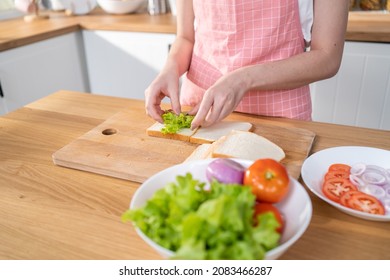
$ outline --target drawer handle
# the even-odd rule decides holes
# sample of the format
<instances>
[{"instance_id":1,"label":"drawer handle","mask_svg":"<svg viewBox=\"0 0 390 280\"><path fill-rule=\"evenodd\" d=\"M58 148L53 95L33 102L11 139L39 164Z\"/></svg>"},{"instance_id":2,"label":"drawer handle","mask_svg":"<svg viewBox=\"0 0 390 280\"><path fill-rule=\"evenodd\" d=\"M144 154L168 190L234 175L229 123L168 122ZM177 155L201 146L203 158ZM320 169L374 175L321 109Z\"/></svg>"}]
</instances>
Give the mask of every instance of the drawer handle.
<instances>
[{"instance_id":1,"label":"drawer handle","mask_svg":"<svg viewBox=\"0 0 390 280\"><path fill-rule=\"evenodd\" d=\"M3 98L4 96L3 89L2 91L1 80L0 83L0 97Z\"/></svg>"}]
</instances>

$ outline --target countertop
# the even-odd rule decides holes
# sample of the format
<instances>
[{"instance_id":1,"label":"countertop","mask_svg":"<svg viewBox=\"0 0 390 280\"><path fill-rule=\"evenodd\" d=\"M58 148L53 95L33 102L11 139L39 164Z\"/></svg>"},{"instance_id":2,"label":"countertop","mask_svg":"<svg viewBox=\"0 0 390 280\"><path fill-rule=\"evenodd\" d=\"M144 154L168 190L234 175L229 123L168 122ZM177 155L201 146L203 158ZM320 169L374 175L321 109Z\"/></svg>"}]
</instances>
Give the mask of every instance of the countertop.
<instances>
[{"instance_id":1,"label":"countertop","mask_svg":"<svg viewBox=\"0 0 390 280\"><path fill-rule=\"evenodd\" d=\"M100 9L96 9L90 14L82 16L67 16L62 12L55 12L49 13L50 18L47 20L41 20L29 23L24 22L23 18L19 18L10 20L0 21L0 51L10 49L53 37L82 29L89 30L131 31L136 32L176 33L176 17L169 14L151 16L147 14L110 15ZM347 41L388 42L390 42L390 14L379 12L350 12L346 38Z\"/></svg>"},{"instance_id":2,"label":"countertop","mask_svg":"<svg viewBox=\"0 0 390 280\"><path fill-rule=\"evenodd\" d=\"M49 19L36 21L27 23L22 18L0 21L0 51L10 49L71 32L82 30L101 30L118 31L141 32L168 33L174 34L176 31L176 17L170 14L166 14L151 16L145 13L121 15L110 15L99 9L95 9L91 14L80 16L68 16L61 12L55 12L49 13Z\"/></svg>"},{"instance_id":3,"label":"countertop","mask_svg":"<svg viewBox=\"0 0 390 280\"><path fill-rule=\"evenodd\" d=\"M60 91L27 105L0 118L0 259L161 259L136 233L132 225L122 223L119 216L128 208L130 201L140 184L133 182L57 166L52 163L52 154L59 149L98 125L119 111L126 109L135 110L146 118L143 101L103 96L76 92ZM390 259L390 223L364 220L343 213L315 196L308 189L313 205L313 216L307 231L281 258L287 259ZM248 120L262 121L266 124L307 129L317 134L311 153L330 147L348 145L370 146L390 150L390 131L368 129L330 124L273 118L248 117Z\"/></svg>"}]
</instances>

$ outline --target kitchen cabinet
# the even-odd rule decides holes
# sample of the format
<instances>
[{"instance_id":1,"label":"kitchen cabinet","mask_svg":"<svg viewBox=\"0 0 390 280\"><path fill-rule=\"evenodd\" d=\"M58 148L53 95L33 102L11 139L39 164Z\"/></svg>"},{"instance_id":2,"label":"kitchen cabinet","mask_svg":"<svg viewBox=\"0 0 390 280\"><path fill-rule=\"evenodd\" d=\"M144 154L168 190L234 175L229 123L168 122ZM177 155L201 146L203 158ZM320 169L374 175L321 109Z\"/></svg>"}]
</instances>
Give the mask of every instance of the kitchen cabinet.
<instances>
[{"instance_id":1,"label":"kitchen cabinet","mask_svg":"<svg viewBox=\"0 0 390 280\"><path fill-rule=\"evenodd\" d=\"M88 78L85 65L85 59L82 40L81 33L77 32L67 34L24 46L0 52L0 79L2 90L4 95L0 104L0 114L9 112L59 90L72 90L85 92L89 92Z\"/></svg>"},{"instance_id":2,"label":"kitchen cabinet","mask_svg":"<svg viewBox=\"0 0 390 280\"><path fill-rule=\"evenodd\" d=\"M338 74L332 78L311 84L313 107L313 120L317 121L379 129L390 130L390 43L346 42L344 52L342 63Z\"/></svg>"},{"instance_id":3,"label":"kitchen cabinet","mask_svg":"<svg viewBox=\"0 0 390 280\"><path fill-rule=\"evenodd\" d=\"M91 93L120 97L139 99L144 99L144 92L151 82L161 70L166 60L170 46L173 42L175 38L175 34L158 33L110 31L94 31L84 30L83 35L86 53L87 67L89 75Z\"/></svg>"}]
</instances>

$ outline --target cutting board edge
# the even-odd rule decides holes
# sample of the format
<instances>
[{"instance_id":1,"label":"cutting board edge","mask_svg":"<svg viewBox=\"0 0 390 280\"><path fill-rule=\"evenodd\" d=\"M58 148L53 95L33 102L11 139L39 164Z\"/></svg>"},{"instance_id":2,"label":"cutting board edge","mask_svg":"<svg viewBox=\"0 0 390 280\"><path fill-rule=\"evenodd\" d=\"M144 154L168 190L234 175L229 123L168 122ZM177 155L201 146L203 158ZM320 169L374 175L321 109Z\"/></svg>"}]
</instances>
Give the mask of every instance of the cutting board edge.
<instances>
[{"instance_id":1,"label":"cutting board edge","mask_svg":"<svg viewBox=\"0 0 390 280\"><path fill-rule=\"evenodd\" d=\"M58 152L54 152L52 156L53 163L57 166L71 169L76 170L85 171L94 174L102 175L116 178L125 180L139 183L143 183L147 178L143 177L145 176L131 175L131 176L128 174L111 170L94 167L90 167L86 165L78 163L62 160L56 158L55 155Z\"/></svg>"}]
</instances>

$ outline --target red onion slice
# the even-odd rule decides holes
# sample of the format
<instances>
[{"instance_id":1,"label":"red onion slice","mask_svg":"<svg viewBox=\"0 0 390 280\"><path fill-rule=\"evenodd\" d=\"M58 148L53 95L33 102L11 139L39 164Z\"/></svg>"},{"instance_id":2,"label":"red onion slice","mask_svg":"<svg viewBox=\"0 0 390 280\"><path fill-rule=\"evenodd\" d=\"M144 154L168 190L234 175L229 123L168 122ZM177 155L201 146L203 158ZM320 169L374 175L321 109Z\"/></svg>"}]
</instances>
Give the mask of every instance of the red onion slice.
<instances>
[{"instance_id":1,"label":"red onion slice","mask_svg":"<svg viewBox=\"0 0 390 280\"><path fill-rule=\"evenodd\" d=\"M364 182L368 184L380 185L386 183L386 177L381 174L381 173L371 171L367 171L363 173L361 177Z\"/></svg>"},{"instance_id":2,"label":"red onion slice","mask_svg":"<svg viewBox=\"0 0 390 280\"><path fill-rule=\"evenodd\" d=\"M385 198L385 190L383 188L376 185L367 185L364 191L369 194L381 200Z\"/></svg>"},{"instance_id":3,"label":"red onion slice","mask_svg":"<svg viewBox=\"0 0 390 280\"><path fill-rule=\"evenodd\" d=\"M367 173L369 171L374 172L380 174L385 177L387 182L390 182L390 175L386 169L382 167L375 165L367 165L366 168Z\"/></svg>"},{"instance_id":4,"label":"red onion slice","mask_svg":"<svg viewBox=\"0 0 390 280\"><path fill-rule=\"evenodd\" d=\"M382 203L385 208L385 211L388 213L390 213L390 199L385 199L380 201L382 202Z\"/></svg>"},{"instance_id":5,"label":"red onion slice","mask_svg":"<svg viewBox=\"0 0 390 280\"><path fill-rule=\"evenodd\" d=\"M385 197L389 199L390 199L390 184L388 184L383 187L385 191Z\"/></svg>"},{"instance_id":6,"label":"red onion slice","mask_svg":"<svg viewBox=\"0 0 390 280\"><path fill-rule=\"evenodd\" d=\"M349 177L350 181L356 186L360 188L364 187L366 185L365 182L356 175L352 175L352 173Z\"/></svg>"},{"instance_id":7,"label":"red onion slice","mask_svg":"<svg viewBox=\"0 0 390 280\"><path fill-rule=\"evenodd\" d=\"M359 176L359 175L363 174L363 173L366 169L366 165L362 163L358 163L351 166L350 174L351 173L353 175Z\"/></svg>"}]
</instances>

